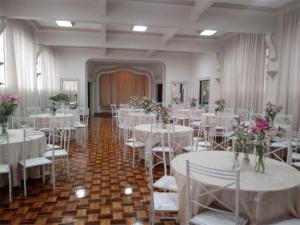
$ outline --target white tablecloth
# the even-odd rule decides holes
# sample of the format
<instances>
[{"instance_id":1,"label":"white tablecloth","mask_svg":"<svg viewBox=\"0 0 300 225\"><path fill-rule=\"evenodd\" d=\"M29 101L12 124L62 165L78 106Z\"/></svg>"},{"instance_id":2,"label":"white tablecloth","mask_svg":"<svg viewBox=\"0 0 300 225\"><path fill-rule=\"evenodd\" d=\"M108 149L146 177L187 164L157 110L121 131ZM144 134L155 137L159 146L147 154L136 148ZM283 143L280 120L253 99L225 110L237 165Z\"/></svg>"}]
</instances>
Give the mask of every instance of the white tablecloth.
<instances>
[{"instance_id":1,"label":"white tablecloth","mask_svg":"<svg viewBox=\"0 0 300 225\"><path fill-rule=\"evenodd\" d=\"M23 159L23 129L8 129L9 139L9 145L0 145L0 163L8 163L12 165L12 186L16 186L20 184L20 180L22 176L19 175L19 167L18 162ZM47 149L46 136L42 133L33 136L29 136L30 140L26 140L25 148L29 153L31 157L37 157L41 155ZM30 177L40 177L40 172L38 168L30 168L28 173ZM7 175L0 175L0 186L4 185L8 182Z\"/></svg>"},{"instance_id":2,"label":"white tablecloth","mask_svg":"<svg viewBox=\"0 0 300 225\"><path fill-rule=\"evenodd\" d=\"M130 119L126 121L132 121L135 125L144 124L148 124L155 123L156 121L156 117L154 113L151 113L147 114L143 112L129 112L125 113L120 113L119 116L120 121L122 121L126 120L126 118Z\"/></svg>"},{"instance_id":3,"label":"white tablecloth","mask_svg":"<svg viewBox=\"0 0 300 225\"><path fill-rule=\"evenodd\" d=\"M157 125L153 125L152 130L152 134L153 136L165 133L169 130L171 134L175 134L177 138L174 138L174 142L176 143L176 148L180 149L181 148L185 146L193 144L192 143L192 128L186 126L176 125L175 125L173 130L173 125L169 124L168 129L164 129L160 127L154 127ZM136 126L134 129L134 133L137 140L146 143L148 138L150 137L151 131L151 124L143 124Z\"/></svg>"},{"instance_id":4,"label":"white tablecloth","mask_svg":"<svg viewBox=\"0 0 300 225\"><path fill-rule=\"evenodd\" d=\"M237 115L224 114L220 113L217 114L213 113L204 113L200 116L202 116L202 121L208 124L215 123L217 127L218 126L221 127L225 127L229 125L229 126L234 123L234 119L235 117L236 119Z\"/></svg>"},{"instance_id":5,"label":"white tablecloth","mask_svg":"<svg viewBox=\"0 0 300 225\"><path fill-rule=\"evenodd\" d=\"M65 118L65 124L72 125L75 123L75 116L72 114L66 114L58 113L55 115L45 113L43 114L31 115L30 117L35 119L35 125L37 129L48 128L50 127L50 124L51 118L54 123L56 118L57 120Z\"/></svg>"},{"instance_id":6,"label":"white tablecloth","mask_svg":"<svg viewBox=\"0 0 300 225\"><path fill-rule=\"evenodd\" d=\"M300 218L300 172L288 165L279 161L267 158L265 164L266 168L264 174L255 172L254 168L255 160L254 156L251 156L251 162L249 165L241 164L240 183L240 214L251 219L251 224L256 225L260 225L272 222L285 217L296 217ZM232 170L233 157L233 153L220 151L205 151L193 153L183 154L172 160L172 167L179 190L179 194L180 214L181 224L187 224L188 213L186 205L188 200L186 192L186 160L205 166L219 169ZM220 181L213 178L209 179L200 175L194 178L193 189L199 188L196 182L200 182L209 188L211 186L220 186ZM234 194L232 188L228 188L220 193L223 201L234 208Z\"/></svg>"}]
</instances>

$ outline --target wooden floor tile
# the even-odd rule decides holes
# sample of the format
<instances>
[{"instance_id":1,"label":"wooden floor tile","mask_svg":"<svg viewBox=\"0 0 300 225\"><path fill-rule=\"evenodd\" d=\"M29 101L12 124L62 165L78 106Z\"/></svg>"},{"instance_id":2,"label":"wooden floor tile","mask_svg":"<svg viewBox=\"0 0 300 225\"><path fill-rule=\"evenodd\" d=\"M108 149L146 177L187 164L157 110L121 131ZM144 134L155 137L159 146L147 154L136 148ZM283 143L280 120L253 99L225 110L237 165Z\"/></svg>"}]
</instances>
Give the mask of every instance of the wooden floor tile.
<instances>
[{"instance_id":1,"label":"wooden floor tile","mask_svg":"<svg viewBox=\"0 0 300 225\"><path fill-rule=\"evenodd\" d=\"M52 190L52 186L48 183L43 184L42 179L30 179L28 183L28 197L24 198L22 188L17 187L13 189L13 202L9 204L8 197L8 187L0 188L0 225L15 224L45 225L50 224L65 225L69 224L76 225L143 225L149 224L148 220L150 195L147 185L145 170L143 163L137 166L133 169L130 162L123 160L122 147L119 142L115 130L112 129L112 123L110 118L93 118L90 120L89 133L89 139L87 143L82 145L75 145L75 143L71 143L70 157L70 179L64 174L60 163L58 163L56 188ZM81 199L77 197L75 191L82 186L85 190L86 196ZM126 186L131 186L133 189L133 195L125 195L124 190ZM158 221L157 225L175 225L175 221Z\"/></svg>"}]
</instances>

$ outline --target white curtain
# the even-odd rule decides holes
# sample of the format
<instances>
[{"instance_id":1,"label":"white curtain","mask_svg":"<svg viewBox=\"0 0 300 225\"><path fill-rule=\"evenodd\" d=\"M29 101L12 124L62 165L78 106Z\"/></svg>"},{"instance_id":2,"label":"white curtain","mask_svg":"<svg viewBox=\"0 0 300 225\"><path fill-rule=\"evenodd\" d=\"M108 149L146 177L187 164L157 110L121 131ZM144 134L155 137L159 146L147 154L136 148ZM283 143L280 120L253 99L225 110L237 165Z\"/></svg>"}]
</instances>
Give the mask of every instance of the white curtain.
<instances>
[{"instance_id":1,"label":"white curtain","mask_svg":"<svg viewBox=\"0 0 300 225\"><path fill-rule=\"evenodd\" d=\"M8 20L7 25L4 31L5 60L5 88L6 94L14 94L20 96L20 105L17 110L17 113L22 114L26 114L27 106L38 106L38 98L36 86L37 77L36 74L36 52L35 37L34 33L31 28L28 24L20 20Z\"/></svg>"},{"instance_id":2,"label":"white curtain","mask_svg":"<svg viewBox=\"0 0 300 225\"><path fill-rule=\"evenodd\" d=\"M284 107L285 113L293 115L293 123L296 129L300 127L300 90L299 86L300 82L300 9L297 9L288 13L283 16L283 21L281 29L282 36L280 46L280 61L279 82L277 94L278 103Z\"/></svg>"},{"instance_id":3,"label":"white curtain","mask_svg":"<svg viewBox=\"0 0 300 225\"><path fill-rule=\"evenodd\" d=\"M43 47L39 57L40 57L41 73L38 78L38 89L40 93L40 97L41 107L43 109L47 108L49 103L49 97L53 96L59 92L59 81L57 77L55 66L55 52L53 48L51 47L45 47L47 46Z\"/></svg>"},{"instance_id":4,"label":"white curtain","mask_svg":"<svg viewBox=\"0 0 300 225\"><path fill-rule=\"evenodd\" d=\"M226 101L226 107L231 107L235 109L240 108L246 109L257 112L261 111L263 107L264 81L265 61L265 55L266 51L265 46L264 35L260 34L238 34L224 42L224 57L223 74L221 78L221 95Z\"/></svg>"}]
</instances>

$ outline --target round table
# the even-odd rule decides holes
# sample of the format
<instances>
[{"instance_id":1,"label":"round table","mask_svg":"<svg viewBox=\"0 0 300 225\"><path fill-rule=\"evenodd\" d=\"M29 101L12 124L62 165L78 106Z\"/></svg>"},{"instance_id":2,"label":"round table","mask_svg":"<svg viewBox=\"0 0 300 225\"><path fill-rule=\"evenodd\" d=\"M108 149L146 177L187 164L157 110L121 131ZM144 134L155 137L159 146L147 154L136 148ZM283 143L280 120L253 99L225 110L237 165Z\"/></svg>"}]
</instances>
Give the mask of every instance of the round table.
<instances>
[{"instance_id":1,"label":"round table","mask_svg":"<svg viewBox=\"0 0 300 225\"><path fill-rule=\"evenodd\" d=\"M192 144L192 135L193 129L189 127L185 126L178 125L174 125L174 130L172 124L168 124L167 127L169 129L164 129L159 125L152 125L152 133L153 137L167 132L170 131L171 135L176 135L175 139L174 137L174 142L178 143L177 149L185 147L183 146L188 146ZM137 140L141 142L146 143L148 138L150 137L151 131L151 124L140 124L142 125L135 126L134 129L134 134Z\"/></svg>"},{"instance_id":2,"label":"round table","mask_svg":"<svg viewBox=\"0 0 300 225\"><path fill-rule=\"evenodd\" d=\"M266 157L265 166L266 166L265 173L256 173L254 168L255 160L255 155L250 156L251 164L246 164L240 163L241 168L240 175L240 214L250 219L252 225L257 225L269 223L285 217L296 217L300 218L300 203L299 199L300 191L300 172L287 164ZM204 151L178 155L172 162L172 170L174 173L178 187L180 210L180 218L182 224L188 224L188 213L186 207L188 199L186 189L186 160L204 166L219 169L231 170L233 162L233 153L222 151ZM196 182L200 182L209 188L211 186L216 187L221 186L220 181L213 178L209 179L198 174L194 179L193 188L199 188ZM229 187L222 191L221 195L223 201L234 208L234 192L233 187Z\"/></svg>"},{"instance_id":3,"label":"round table","mask_svg":"<svg viewBox=\"0 0 300 225\"><path fill-rule=\"evenodd\" d=\"M11 164L12 168L12 185L17 187L20 183L21 176L19 176L19 167L18 162L23 159L23 129L8 129L9 141L9 145L0 144L0 163L6 163ZM43 152L47 151L47 144L45 134L41 132L28 137L25 143L26 152L30 152L29 153L31 157L36 157L41 156ZM31 177L40 177L40 172L38 168L30 168L27 174ZM4 186L8 181L6 175L0 175L0 186Z\"/></svg>"},{"instance_id":4,"label":"round table","mask_svg":"<svg viewBox=\"0 0 300 225\"><path fill-rule=\"evenodd\" d=\"M51 120L55 122L55 119L59 120L61 119L65 119L64 123L65 122L67 124L72 124L72 126L75 122L75 118L74 114L68 114L58 113L55 115L53 115L48 113L45 113L41 114L31 115L30 117L35 119L35 126L37 129L48 128L50 127L50 122Z\"/></svg>"}]
</instances>

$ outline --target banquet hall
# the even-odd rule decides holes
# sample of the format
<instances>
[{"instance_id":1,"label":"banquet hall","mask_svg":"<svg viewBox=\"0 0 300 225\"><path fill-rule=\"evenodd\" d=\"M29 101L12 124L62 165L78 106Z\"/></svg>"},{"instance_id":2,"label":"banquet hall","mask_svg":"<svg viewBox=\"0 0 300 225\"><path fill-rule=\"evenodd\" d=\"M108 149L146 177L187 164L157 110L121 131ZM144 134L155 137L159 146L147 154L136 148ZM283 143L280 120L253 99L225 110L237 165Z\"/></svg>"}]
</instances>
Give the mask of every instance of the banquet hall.
<instances>
[{"instance_id":1,"label":"banquet hall","mask_svg":"<svg viewBox=\"0 0 300 225\"><path fill-rule=\"evenodd\" d=\"M300 0L0 0L0 225L12 224L45 225L273 225L300 225Z\"/></svg>"}]
</instances>

